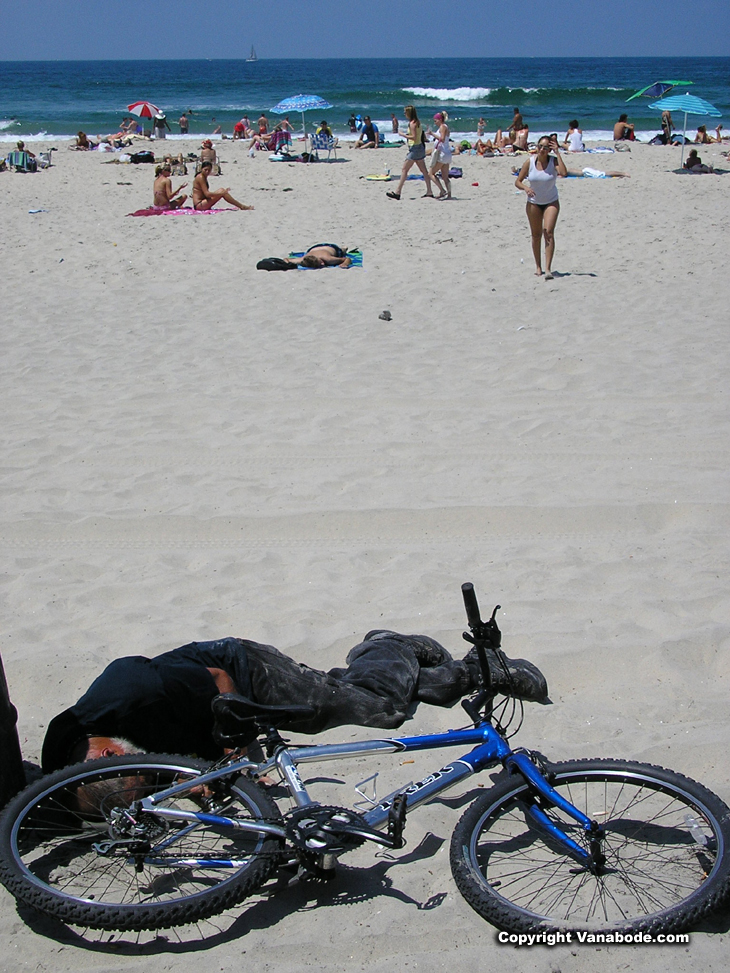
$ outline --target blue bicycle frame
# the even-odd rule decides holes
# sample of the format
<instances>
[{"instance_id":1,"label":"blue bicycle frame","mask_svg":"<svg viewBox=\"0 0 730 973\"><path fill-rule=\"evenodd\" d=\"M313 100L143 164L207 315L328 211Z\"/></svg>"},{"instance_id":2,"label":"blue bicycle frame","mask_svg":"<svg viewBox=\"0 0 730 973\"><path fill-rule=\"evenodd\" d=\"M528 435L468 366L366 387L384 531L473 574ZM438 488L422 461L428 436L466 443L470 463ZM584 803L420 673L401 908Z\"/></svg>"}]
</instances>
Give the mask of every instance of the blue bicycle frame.
<instances>
[{"instance_id":1,"label":"blue bicycle frame","mask_svg":"<svg viewBox=\"0 0 730 973\"><path fill-rule=\"evenodd\" d=\"M572 839L548 817L541 804L558 808L575 821L592 840L601 832L597 825L555 791L527 751L511 749L507 742L488 721L476 726L429 735L379 739L354 743L282 748L262 765L244 759L221 767L143 799L140 804L142 810L159 817L190 822L191 827L204 825L276 835L284 838L287 832L282 825L262 821L233 819L213 814L165 808L159 805L170 798L222 778L252 771L259 777L278 769L297 807L318 806L306 790L297 768L299 764L360 756L367 754L405 752L475 744L473 749L425 778L393 792L361 815L370 829L381 830L387 825L394 799L401 794L406 795L408 812L432 799L471 775L501 763L510 774L518 774L529 784L533 797L532 803L525 806L525 812L533 822L580 864L588 869L593 862L593 854ZM219 867L230 867L238 863L220 860ZM164 848L175 842L174 835L164 840ZM211 868L211 860L205 859L199 863ZM159 844L147 861L152 861ZM194 861L186 859L186 865L194 865Z\"/></svg>"}]
</instances>

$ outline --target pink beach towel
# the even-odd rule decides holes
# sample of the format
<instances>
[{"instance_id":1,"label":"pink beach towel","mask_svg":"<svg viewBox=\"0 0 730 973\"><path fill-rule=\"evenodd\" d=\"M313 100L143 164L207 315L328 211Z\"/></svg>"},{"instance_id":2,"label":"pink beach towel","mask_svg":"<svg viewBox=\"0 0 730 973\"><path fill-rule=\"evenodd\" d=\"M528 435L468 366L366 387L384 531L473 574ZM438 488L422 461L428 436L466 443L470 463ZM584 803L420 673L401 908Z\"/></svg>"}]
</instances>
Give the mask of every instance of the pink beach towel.
<instances>
[{"instance_id":1,"label":"pink beach towel","mask_svg":"<svg viewBox=\"0 0 730 973\"><path fill-rule=\"evenodd\" d=\"M153 206L148 208L138 210L126 215L136 217L141 217L165 215L205 215L236 211L235 207L205 210L197 210L188 207L184 208L168 209Z\"/></svg>"}]
</instances>

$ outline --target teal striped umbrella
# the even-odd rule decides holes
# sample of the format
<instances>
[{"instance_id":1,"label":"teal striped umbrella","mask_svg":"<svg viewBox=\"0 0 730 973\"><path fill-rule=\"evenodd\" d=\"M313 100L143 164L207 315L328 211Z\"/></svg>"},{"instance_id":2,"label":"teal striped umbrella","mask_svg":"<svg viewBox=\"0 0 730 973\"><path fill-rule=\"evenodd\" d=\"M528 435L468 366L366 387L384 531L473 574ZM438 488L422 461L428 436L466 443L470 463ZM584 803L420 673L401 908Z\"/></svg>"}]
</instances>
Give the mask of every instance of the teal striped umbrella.
<instances>
[{"instance_id":1,"label":"teal striped umbrella","mask_svg":"<svg viewBox=\"0 0 730 973\"><path fill-rule=\"evenodd\" d=\"M715 106L701 98L687 93L683 95L673 95L651 104L649 108L665 111L677 111L684 112L684 124L680 165L682 166L688 114L721 117L722 113Z\"/></svg>"}]
</instances>

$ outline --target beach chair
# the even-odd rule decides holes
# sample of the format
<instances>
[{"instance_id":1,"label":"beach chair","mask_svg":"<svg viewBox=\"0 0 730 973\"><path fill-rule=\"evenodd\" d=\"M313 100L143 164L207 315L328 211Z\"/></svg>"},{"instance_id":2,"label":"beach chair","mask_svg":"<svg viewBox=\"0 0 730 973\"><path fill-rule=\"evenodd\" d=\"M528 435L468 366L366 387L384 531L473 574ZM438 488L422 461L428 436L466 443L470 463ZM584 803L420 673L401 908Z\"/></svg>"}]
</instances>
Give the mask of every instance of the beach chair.
<instances>
[{"instance_id":1,"label":"beach chair","mask_svg":"<svg viewBox=\"0 0 730 973\"><path fill-rule=\"evenodd\" d=\"M289 153L292 147L292 141L290 132L282 130L278 130L273 132L265 148L274 153L278 154L285 153Z\"/></svg>"},{"instance_id":2,"label":"beach chair","mask_svg":"<svg viewBox=\"0 0 730 973\"><path fill-rule=\"evenodd\" d=\"M38 164L36 159L31 157L27 151L23 151L13 150L7 157L7 164L9 168L14 168L16 172L36 172L38 168Z\"/></svg>"},{"instance_id":3,"label":"beach chair","mask_svg":"<svg viewBox=\"0 0 730 973\"><path fill-rule=\"evenodd\" d=\"M327 162L331 161L331 156L333 153L336 160L336 154L336 150L338 142L334 137L323 134L315 134L311 136L311 155L315 156L319 162L319 152L327 152Z\"/></svg>"}]
</instances>

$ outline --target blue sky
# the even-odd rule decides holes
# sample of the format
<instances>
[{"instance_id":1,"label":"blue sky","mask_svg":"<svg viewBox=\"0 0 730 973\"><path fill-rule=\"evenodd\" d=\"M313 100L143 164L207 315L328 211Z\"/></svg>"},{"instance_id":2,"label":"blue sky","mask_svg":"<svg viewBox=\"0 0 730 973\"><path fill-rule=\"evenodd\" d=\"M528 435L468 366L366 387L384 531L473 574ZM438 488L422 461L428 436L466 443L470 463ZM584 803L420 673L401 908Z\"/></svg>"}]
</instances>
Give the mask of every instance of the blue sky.
<instances>
[{"instance_id":1,"label":"blue sky","mask_svg":"<svg viewBox=\"0 0 730 973\"><path fill-rule=\"evenodd\" d=\"M246 56L253 42L260 57L274 57L643 56L727 56L730 52L730 0L553 0L526 4L499 0L448 0L438 8L419 0L370 0L365 4L338 0L259 0L255 3L250 0L91 0L3 0L0 37L0 60L171 58L235 58Z\"/></svg>"}]
</instances>

